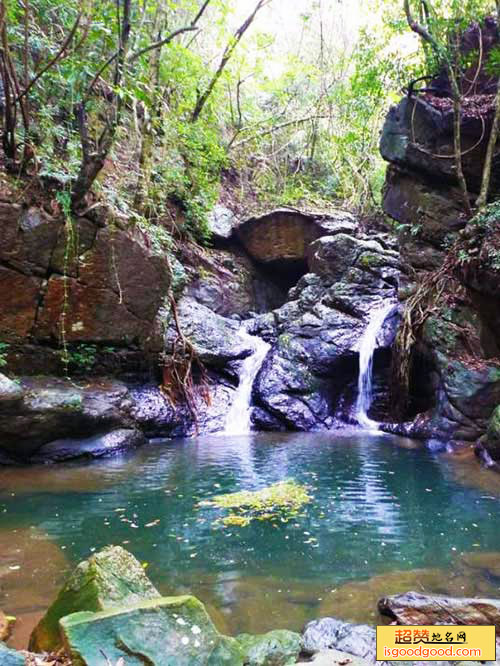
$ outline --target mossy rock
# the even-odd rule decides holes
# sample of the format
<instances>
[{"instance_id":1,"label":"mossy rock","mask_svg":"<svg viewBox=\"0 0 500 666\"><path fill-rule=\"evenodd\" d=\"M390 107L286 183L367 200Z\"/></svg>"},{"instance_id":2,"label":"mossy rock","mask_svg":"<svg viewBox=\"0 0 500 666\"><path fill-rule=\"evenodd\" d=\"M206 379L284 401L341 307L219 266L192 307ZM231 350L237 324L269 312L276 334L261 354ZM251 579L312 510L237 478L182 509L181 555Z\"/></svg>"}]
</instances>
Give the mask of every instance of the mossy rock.
<instances>
[{"instance_id":1,"label":"mossy rock","mask_svg":"<svg viewBox=\"0 0 500 666\"><path fill-rule=\"evenodd\" d=\"M286 630L275 630L262 635L240 634L237 638L245 654L245 666L286 666L296 663L301 650L301 639L300 635L294 632Z\"/></svg>"},{"instance_id":2,"label":"mossy rock","mask_svg":"<svg viewBox=\"0 0 500 666\"><path fill-rule=\"evenodd\" d=\"M494 411L489 422L487 433L488 443L492 444L500 448L500 404Z\"/></svg>"},{"instance_id":3,"label":"mossy rock","mask_svg":"<svg viewBox=\"0 0 500 666\"><path fill-rule=\"evenodd\" d=\"M132 605L150 599L157 598L161 596L146 576L143 568L133 556L119 546L109 546L78 565L52 605L32 633L30 641L30 650L37 652L58 650L62 645L59 623L61 618L79 611L106 611L114 608Z\"/></svg>"},{"instance_id":4,"label":"mossy rock","mask_svg":"<svg viewBox=\"0 0 500 666\"><path fill-rule=\"evenodd\" d=\"M201 602L192 596L181 596L155 599L125 608L96 613L86 612L75 613L62 619L60 623L66 649L74 666L106 666L107 662L114 664L122 657L127 666L221 666L244 666L244 655L239 643L234 639L219 634Z\"/></svg>"}]
</instances>

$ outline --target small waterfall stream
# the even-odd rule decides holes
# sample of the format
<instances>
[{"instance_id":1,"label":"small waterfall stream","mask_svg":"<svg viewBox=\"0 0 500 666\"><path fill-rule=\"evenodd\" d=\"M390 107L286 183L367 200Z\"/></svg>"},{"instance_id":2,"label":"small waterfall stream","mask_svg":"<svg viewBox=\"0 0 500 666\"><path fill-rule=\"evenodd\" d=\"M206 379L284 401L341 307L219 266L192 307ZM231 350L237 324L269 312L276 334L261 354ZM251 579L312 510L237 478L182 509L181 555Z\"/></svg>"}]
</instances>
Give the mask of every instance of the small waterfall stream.
<instances>
[{"instance_id":1,"label":"small waterfall stream","mask_svg":"<svg viewBox=\"0 0 500 666\"><path fill-rule=\"evenodd\" d=\"M374 354L377 344L377 337L383 326L385 321L396 306L393 301L377 309L372 312L368 325L360 341L359 360L358 395L355 410L355 416L359 424L367 428L374 429L378 429L378 423L368 417L368 412L371 406L373 399L373 362Z\"/></svg>"},{"instance_id":2,"label":"small waterfall stream","mask_svg":"<svg viewBox=\"0 0 500 666\"><path fill-rule=\"evenodd\" d=\"M236 390L233 401L226 418L225 427L223 434L230 435L242 435L251 432L251 400L253 384L258 373L271 346L259 337L250 335L243 327L239 332L240 337L253 348L254 352L242 362L239 380L239 384Z\"/></svg>"}]
</instances>

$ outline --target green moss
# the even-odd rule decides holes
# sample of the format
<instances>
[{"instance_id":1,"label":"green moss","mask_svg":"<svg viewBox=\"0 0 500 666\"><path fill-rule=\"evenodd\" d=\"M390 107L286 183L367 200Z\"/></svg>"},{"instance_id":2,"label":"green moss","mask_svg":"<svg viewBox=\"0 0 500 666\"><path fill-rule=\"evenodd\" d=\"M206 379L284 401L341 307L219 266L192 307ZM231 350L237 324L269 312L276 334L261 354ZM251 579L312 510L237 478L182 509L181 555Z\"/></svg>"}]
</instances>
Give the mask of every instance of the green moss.
<instances>
[{"instance_id":1,"label":"green moss","mask_svg":"<svg viewBox=\"0 0 500 666\"><path fill-rule=\"evenodd\" d=\"M250 524L252 520L278 520L285 522L297 514L300 508L305 504L310 502L312 498L308 493L306 487L291 480L286 480L257 491L242 491L234 493L218 495L209 500L202 501L198 506L204 506L230 510L230 514L217 521L227 525L244 527Z\"/></svg>"}]
</instances>

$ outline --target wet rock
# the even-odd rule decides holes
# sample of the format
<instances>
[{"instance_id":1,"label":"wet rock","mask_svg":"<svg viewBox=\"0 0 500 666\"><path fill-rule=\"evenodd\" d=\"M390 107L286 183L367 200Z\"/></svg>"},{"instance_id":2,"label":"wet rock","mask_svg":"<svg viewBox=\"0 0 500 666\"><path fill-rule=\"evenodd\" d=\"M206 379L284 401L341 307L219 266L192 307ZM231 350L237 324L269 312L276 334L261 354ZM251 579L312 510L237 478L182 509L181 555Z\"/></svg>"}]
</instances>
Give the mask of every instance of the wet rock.
<instances>
[{"instance_id":1,"label":"wet rock","mask_svg":"<svg viewBox=\"0 0 500 666\"><path fill-rule=\"evenodd\" d=\"M11 407L13 403L17 403L23 399L24 395L24 391L19 381L14 381L2 374L0 374L0 411Z\"/></svg>"},{"instance_id":2,"label":"wet rock","mask_svg":"<svg viewBox=\"0 0 500 666\"><path fill-rule=\"evenodd\" d=\"M207 666L243 666L244 658L238 642L218 633L200 601L189 596L156 599L129 606L97 613L81 612L64 617L60 623L65 642L75 666L93 666L101 662L103 652L112 664L123 658L128 664L133 654L134 664L147 663L153 666L161 666L172 663L193 666L203 664Z\"/></svg>"},{"instance_id":3,"label":"wet rock","mask_svg":"<svg viewBox=\"0 0 500 666\"><path fill-rule=\"evenodd\" d=\"M290 664L295 664L301 650L301 638L299 634L285 630L275 630L266 634L254 636L249 634L240 634L236 638L240 645L245 656L245 665L252 666L287 666Z\"/></svg>"},{"instance_id":4,"label":"wet rock","mask_svg":"<svg viewBox=\"0 0 500 666\"><path fill-rule=\"evenodd\" d=\"M500 631L500 600L492 599L462 598L456 598L433 595L427 595L415 592L408 593L380 599L378 605L380 613L396 620L398 624L411 625L451 624L480 625L495 625L498 635Z\"/></svg>"},{"instance_id":5,"label":"wet rock","mask_svg":"<svg viewBox=\"0 0 500 666\"><path fill-rule=\"evenodd\" d=\"M357 380L359 341L368 323L370 311L389 299L394 299L399 269L397 254L374 239L360 239L341 234L321 238L310 245L310 264L318 272L305 274L289 293L289 300L270 317L256 319L253 326L275 345L264 363L254 385L254 393L257 405L276 417L290 429L301 430L325 429L331 427L335 410L346 387ZM389 319L378 341L379 350L391 346L397 324L397 310Z\"/></svg>"},{"instance_id":6,"label":"wet rock","mask_svg":"<svg viewBox=\"0 0 500 666\"><path fill-rule=\"evenodd\" d=\"M59 649L62 645L59 622L64 616L81 611L103 611L122 606L130 606L149 599L154 599L160 596L145 574L143 568L135 558L119 546L109 546L78 565L52 605L31 635L30 649L34 651L50 651ZM89 666L93 666L91 661Z\"/></svg>"},{"instance_id":7,"label":"wet rock","mask_svg":"<svg viewBox=\"0 0 500 666\"><path fill-rule=\"evenodd\" d=\"M0 642L0 663L4 666L26 666L26 659L22 653L11 649L7 647L4 643Z\"/></svg>"},{"instance_id":8,"label":"wet rock","mask_svg":"<svg viewBox=\"0 0 500 666\"><path fill-rule=\"evenodd\" d=\"M144 445L147 441L143 433L136 429L117 429L108 433L82 439L72 438L57 440L44 445L31 457L30 462L58 462L81 458L92 459L111 456Z\"/></svg>"},{"instance_id":9,"label":"wet rock","mask_svg":"<svg viewBox=\"0 0 500 666\"><path fill-rule=\"evenodd\" d=\"M484 448L492 460L496 461L500 461L500 404L494 411L489 421L485 437L482 439L481 443Z\"/></svg>"},{"instance_id":10,"label":"wet rock","mask_svg":"<svg viewBox=\"0 0 500 666\"><path fill-rule=\"evenodd\" d=\"M372 663L375 659L376 653L376 636L375 629L368 625L359 625L346 623L332 618L324 618L307 623L302 638L302 648L305 653L312 654L333 648L357 657L365 658Z\"/></svg>"},{"instance_id":11,"label":"wet rock","mask_svg":"<svg viewBox=\"0 0 500 666\"><path fill-rule=\"evenodd\" d=\"M130 404L127 387L121 382L113 380L103 380L90 382L81 387L69 380L50 378L22 378L23 399L7 412L0 410L0 438L2 449L9 455L22 460L31 456L44 445L55 440L71 438L76 432L85 437L115 429L134 426L128 412Z\"/></svg>"},{"instance_id":12,"label":"wet rock","mask_svg":"<svg viewBox=\"0 0 500 666\"><path fill-rule=\"evenodd\" d=\"M178 305L178 315L182 332L192 343L201 361L209 366L221 368L232 361L244 358L253 351L238 335L239 323L220 316L205 306L198 303L194 299L186 297L181 300ZM166 351L169 352L177 334L172 322L166 336Z\"/></svg>"}]
</instances>

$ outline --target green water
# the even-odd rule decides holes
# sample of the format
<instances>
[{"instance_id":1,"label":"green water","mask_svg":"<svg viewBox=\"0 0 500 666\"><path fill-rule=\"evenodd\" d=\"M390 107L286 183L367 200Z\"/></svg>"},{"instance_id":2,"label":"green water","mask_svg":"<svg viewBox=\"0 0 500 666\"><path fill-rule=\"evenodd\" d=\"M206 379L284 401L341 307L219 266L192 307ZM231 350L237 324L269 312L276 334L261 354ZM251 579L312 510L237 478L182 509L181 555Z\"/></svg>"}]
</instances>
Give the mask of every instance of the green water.
<instances>
[{"instance_id":1,"label":"green water","mask_svg":"<svg viewBox=\"0 0 500 666\"><path fill-rule=\"evenodd\" d=\"M354 434L343 438L329 434L258 434L245 437L209 437L151 445L131 455L85 465L0 470L0 608L22 614L37 610L44 600L36 585L52 555L39 545L48 539L67 562L50 574L59 580L70 566L108 543L122 544L144 563L153 582L165 593L191 591L215 608L219 626L229 631L260 630L279 627L300 628L301 623L329 610L348 619L370 619L374 613L372 597L386 588L418 584L432 591L497 592L497 579L462 564L468 553L500 551L500 500L491 476L488 489L458 482L454 463L425 451L402 448L390 436ZM243 529L212 524L221 512L196 506L199 501L220 493L259 488L287 478L309 485L313 500L298 517L285 525L256 521ZM2 573L2 551L10 546L9 559ZM480 471L472 464L465 478ZM16 552L22 568L16 570Z\"/></svg>"}]
</instances>

